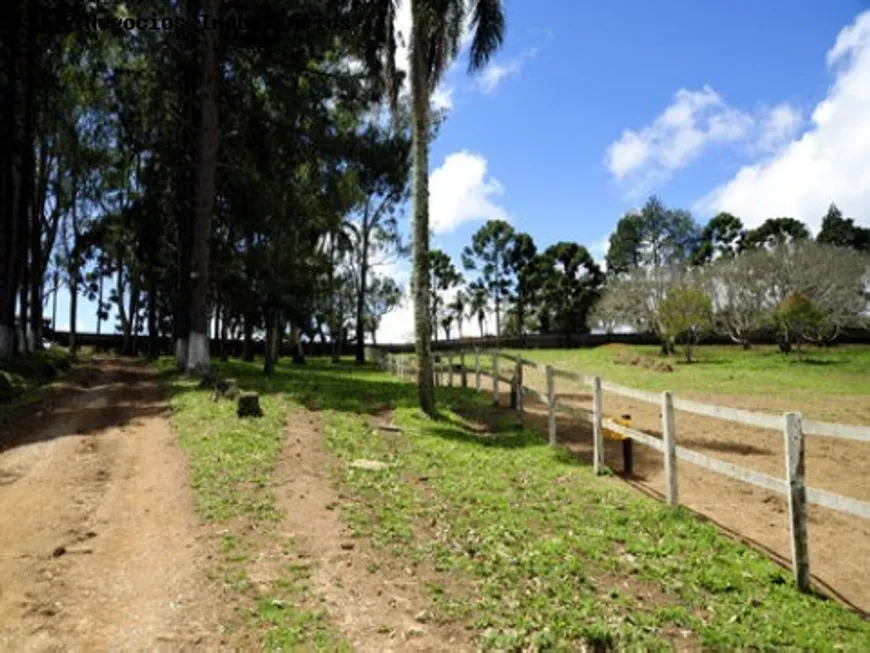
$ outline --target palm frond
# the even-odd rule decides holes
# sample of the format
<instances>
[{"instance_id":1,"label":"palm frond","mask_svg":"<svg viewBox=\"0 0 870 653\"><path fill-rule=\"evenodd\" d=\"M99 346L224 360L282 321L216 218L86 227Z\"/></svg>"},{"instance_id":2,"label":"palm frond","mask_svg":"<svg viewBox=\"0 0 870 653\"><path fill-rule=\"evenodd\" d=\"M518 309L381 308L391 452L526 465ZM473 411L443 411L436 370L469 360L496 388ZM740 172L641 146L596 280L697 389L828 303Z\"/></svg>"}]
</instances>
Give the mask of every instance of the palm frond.
<instances>
[{"instance_id":1,"label":"palm frond","mask_svg":"<svg viewBox=\"0 0 870 653\"><path fill-rule=\"evenodd\" d=\"M471 23L470 28L473 36L469 56L469 72L475 72L484 68L494 53L503 43L505 31L505 17L501 0L472 0Z\"/></svg>"}]
</instances>

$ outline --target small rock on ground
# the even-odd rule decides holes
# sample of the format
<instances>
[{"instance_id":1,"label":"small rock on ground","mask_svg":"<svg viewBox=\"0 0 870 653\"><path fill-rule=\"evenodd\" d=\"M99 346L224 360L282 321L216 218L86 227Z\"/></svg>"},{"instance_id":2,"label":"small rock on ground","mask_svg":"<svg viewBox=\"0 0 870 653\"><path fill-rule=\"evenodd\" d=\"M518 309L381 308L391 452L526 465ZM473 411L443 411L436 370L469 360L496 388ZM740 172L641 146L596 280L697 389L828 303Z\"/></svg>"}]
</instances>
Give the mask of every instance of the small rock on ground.
<instances>
[{"instance_id":1,"label":"small rock on ground","mask_svg":"<svg viewBox=\"0 0 870 653\"><path fill-rule=\"evenodd\" d=\"M362 459L358 459L350 463L351 468L368 470L371 471L382 471L390 466L386 463L375 461Z\"/></svg>"}]
</instances>

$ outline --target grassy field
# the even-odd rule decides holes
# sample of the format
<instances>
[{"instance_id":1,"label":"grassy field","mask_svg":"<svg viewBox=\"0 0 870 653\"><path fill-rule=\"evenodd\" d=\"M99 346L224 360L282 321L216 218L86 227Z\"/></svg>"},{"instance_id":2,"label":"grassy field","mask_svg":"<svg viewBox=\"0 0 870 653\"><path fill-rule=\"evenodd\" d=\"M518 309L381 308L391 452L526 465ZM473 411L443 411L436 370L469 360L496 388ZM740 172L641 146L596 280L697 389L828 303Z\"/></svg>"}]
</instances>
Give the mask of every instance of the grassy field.
<instances>
[{"instance_id":1,"label":"grassy field","mask_svg":"<svg viewBox=\"0 0 870 653\"><path fill-rule=\"evenodd\" d=\"M636 366L616 364L616 358L620 351L627 351L660 360L659 348L654 346L633 346L609 345L595 348L534 350L504 350L507 354L517 355L558 368L596 375L613 382L653 391L670 390L679 393L748 394L774 394L786 397L806 395L870 395L870 347L846 345L828 348L808 347L802 360L795 353L785 356L775 346L757 346L745 352L740 347L707 346L697 347L696 361L688 365L680 354L664 359L673 367L673 372L663 372ZM481 359L482 368L491 369L491 357L483 355ZM469 356L467 365L474 365ZM499 365L510 365L506 360ZM503 367L502 374L510 372Z\"/></svg>"},{"instance_id":2,"label":"grassy field","mask_svg":"<svg viewBox=\"0 0 870 653\"><path fill-rule=\"evenodd\" d=\"M253 588L246 570L265 540L277 538L281 516L276 504L272 476L284 436L284 418L302 407L322 412L326 446L342 462L363 457L395 463L377 475L340 471L334 480L342 492L342 515L358 537L368 539L385 560L431 570L427 586L434 621L466 627L483 650L576 650L583 642L605 649L656 651L684 648L775 650L870 650L870 624L834 603L795 592L788 574L764 557L722 536L711 526L636 493L614 478L595 476L562 449L551 449L535 434L516 428L514 417L489 406L485 395L455 388L438 389L442 419L425 420L414 407L414 388L373 369L313 360L303 368L282 362L273 378L263 379L258 366L236 362L219 365L220 373L236 377L243 388L261 392L265 419L237 421L229 403L214 404L207 392L175 376L167 362L162 362L164 379L170 389L174 426L190 459L200 513L208 521L227 525L215 577L229 589L228 601L236 606L235 627L260 640L270 650L346 650L348 646L334 619L306 594L306 570L290 565L264 595ZM394 421L405 429L403 436L386 436L368 426L366 414L394 408Z\"/></svg>"}]
</instances>

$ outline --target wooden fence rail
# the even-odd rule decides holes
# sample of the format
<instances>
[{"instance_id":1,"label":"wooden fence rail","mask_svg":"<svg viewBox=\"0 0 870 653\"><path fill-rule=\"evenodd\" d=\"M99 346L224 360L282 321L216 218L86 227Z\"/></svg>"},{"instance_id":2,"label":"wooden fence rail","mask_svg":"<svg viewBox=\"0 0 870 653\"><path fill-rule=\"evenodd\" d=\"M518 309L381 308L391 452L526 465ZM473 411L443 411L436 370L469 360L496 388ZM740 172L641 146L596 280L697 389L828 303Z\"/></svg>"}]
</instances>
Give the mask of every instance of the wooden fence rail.
<instances>
[{"instance_id":1,"label":"wooden fence rail","mask_svg":"<svg viewBox=\"0 0 870 653\"><path fill-rule=\"evenodd\" d=\"M506 383L511 389L511 407L516 409L522 424L525 396L533 397L548 408L548 439L551 446L558 444L556 413L560 412L593 425L593 469L596 474L604 473L604 432L650 447L663 454L667 504L678 506L677 459L716 473L787 497L792 564L796 583L801 591L809 591L810 583L807 537L807 505L812 504L870 520L870 503L805 486L805 435L864 441L870 441L870 427L804 420L799 413L790 412L781 416L713 405L676 397L670 392L655 393L604 381L596 376L545 366L546 393L523 384L523 367L541 369L539 364L522 357L502 353L495 349L489 350L492 362L491 372L481 370L481 355L486 351L475 348L473 352L455 351L448 355L448 365L435 365L437 375L447 371L449 385L453 385L453 354L459 353L459 372L466 386L466 354L473 353L476 391L482 392L481 374L491 377L493 403L500 403L499 383ZM785 478L778 478L704 455L677 445L675 410L738 423L753 427L782 431L784 438ZM604 416L602 411L604 391L656 405L661 408L663 437L659 438ZM592 412L557 402L556 378L565 379L592 388ZM415 375L417 370L407 367L402 356L388 354L379 358L382 368L402 378ZM509 378L499 375L499 359L511 361L514 375Z\"/></svg>"}]
</instances>

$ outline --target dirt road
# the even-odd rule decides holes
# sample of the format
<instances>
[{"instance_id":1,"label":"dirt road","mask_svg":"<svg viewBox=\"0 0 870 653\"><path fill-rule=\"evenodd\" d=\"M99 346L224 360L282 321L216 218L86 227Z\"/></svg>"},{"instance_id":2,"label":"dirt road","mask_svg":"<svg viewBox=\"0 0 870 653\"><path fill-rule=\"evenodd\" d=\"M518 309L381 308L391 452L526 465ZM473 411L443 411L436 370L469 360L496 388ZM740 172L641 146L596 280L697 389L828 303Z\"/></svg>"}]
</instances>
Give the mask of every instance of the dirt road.
<instances>
[{"instance_id":1,"label":"dirt road","mask_svg":"<svg viewBox=\"0 0 870 653\"><path fill-rule=\"evenodd\" d=\"M184 458L171 433L159 387L149 369L130 361L104 360L96 361L92 384L44 415L34 415L8 426L0 456L0 651L162 651L213 650L220 647L218 615L203 571L209 561L206 534L196 519Z\"/></svg>"}]
</instances>

